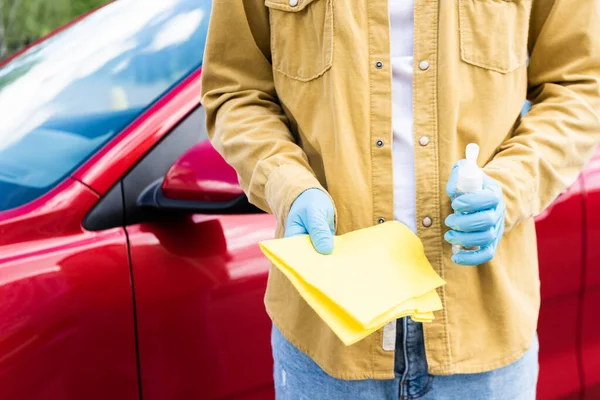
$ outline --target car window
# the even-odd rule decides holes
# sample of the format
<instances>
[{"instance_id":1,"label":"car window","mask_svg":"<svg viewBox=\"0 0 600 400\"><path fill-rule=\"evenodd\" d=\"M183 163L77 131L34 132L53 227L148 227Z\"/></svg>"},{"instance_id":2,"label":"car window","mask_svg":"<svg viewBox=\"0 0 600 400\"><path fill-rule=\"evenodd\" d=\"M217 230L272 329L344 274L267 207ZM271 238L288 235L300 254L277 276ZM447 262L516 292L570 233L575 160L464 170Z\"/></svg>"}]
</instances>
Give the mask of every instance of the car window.
<instances>
[{"instance_id":1,"label":"car window","mask_svg":"<svg viewBox=\"0 0 600 400\"><path fill-rule=\"evenodd\" d=\"M0 125L0 211L20 206L42 195L64 179L177 83L201 66L211 0L119 0L104 7L65 30L33 47L0 68L0 110L3 110Z\"/></svg>"}]
</instances>

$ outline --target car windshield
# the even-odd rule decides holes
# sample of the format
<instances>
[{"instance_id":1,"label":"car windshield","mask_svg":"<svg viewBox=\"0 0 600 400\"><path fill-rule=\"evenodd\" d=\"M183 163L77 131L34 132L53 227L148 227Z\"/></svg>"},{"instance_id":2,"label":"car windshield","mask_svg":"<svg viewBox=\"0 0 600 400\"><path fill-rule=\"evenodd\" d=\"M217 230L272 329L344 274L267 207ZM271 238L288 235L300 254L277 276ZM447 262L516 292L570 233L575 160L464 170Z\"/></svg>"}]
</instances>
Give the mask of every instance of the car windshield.
<instances>
[{"instance_id":1,"label":"car windshield","mask_svg":"<svg viewBox=\"0 0 600 400\"><path fill-rule=\"evenodd\" d=\"M0 211L20 206L40 196L65 178L178 82L201 66L210 9L210 0L118 0L102 8L61 32L34 46L0 68Z\"/></svg>"}]
</instances>

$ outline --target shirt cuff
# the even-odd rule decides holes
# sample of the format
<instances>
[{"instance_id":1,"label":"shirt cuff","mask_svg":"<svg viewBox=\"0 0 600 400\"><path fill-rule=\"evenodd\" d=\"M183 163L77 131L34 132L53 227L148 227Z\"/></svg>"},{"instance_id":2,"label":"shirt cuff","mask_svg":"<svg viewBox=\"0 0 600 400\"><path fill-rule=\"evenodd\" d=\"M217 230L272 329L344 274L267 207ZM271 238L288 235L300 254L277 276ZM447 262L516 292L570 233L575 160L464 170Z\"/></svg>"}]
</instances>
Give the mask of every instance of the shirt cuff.
<instances>
[{"instance_id":1,"label":"shirt cuff","mask_svg":"<svg viewBox=\"0 0 600 400\"><path fill-rule=\"evenodd\" d=\"M337 228L337 213L333 200L329 194L314 175L303 166L291 164L284 164L274 169L269 175L265 188L265 194L266 200L272 213L276 217L279 227L278 232L283 232L290 209L293 203L300 194L309 189L319 189L328 195L334 205L336 230Z\"/></svg>"}]
</instances>

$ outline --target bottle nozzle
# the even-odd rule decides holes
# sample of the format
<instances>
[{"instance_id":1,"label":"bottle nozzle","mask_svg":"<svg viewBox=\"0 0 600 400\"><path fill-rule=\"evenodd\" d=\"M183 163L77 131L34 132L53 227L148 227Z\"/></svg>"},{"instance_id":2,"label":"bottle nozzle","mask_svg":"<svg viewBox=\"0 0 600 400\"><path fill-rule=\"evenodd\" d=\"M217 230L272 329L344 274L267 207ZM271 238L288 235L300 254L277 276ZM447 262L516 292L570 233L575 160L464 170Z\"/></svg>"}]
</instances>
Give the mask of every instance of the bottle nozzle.
<instances>
[{"instance_id":1,"label":"bottle nozzle","mask_svg":"<svg viewBox=\"0 0 600 400\"><path fill-rule=\"evenodd\" d=\"M474 143L469 143L466 148L466 155L467 163L459 168L458 172L457 191L463 193L475 192L482 189L483 181L483 173L477 164L477 160L479 153L479 146Z\"/></svg>"},{"instance_id":2,"label":"bottle nozzle","mask_svg":"<svg viewBox=\"0 0 600 400\"><path fill-rule=\"evenodd\" d=\"M473 165L477 165L477 160L479 153L479 146L475 143L471 143L467 145L466 150L466 158L469 164Z\"/></svg>"}]
</instances>

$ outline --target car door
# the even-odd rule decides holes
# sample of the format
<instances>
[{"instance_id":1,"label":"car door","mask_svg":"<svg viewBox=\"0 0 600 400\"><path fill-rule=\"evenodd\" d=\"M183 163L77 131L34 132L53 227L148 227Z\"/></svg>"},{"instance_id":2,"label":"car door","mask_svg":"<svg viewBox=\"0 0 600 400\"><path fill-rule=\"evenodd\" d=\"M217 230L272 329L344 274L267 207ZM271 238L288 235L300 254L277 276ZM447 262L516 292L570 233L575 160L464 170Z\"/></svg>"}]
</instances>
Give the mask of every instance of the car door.
<instances>
[{"instance_id":1,"label":"car door","mask_svg":"<svg viewBox=\"0 0 600 400\"><path fill-rule=\"evenodd\" d=\"M140 207L137 200L148 186L163 178L177 157L195 144L208 139L204 128L204 110L198 106L140 160L138 164L122 179L126 226L133 274L142 392L144 400L182 399L272 399L272 362L270 348L270 321L264 309L263 300L269 265L260 252L257 242L272 237L274 230L274 218L265 214L201 215L159 212Z\"/></svg>"},{"instance_id":2,"label":"car door","mask_svg":"<svg viewBox=\"0 0 600 400\"><path fill-rule=\"evenodd\" d=\"M582 359L584 390L584 400L600 399L600 320L599 316L600 304L600 147L594 158L588 165L583 175L585 188L585 219L586 235L585 258L586 262L585 289L583 300L580 355Z\"/></svg>"},{"instance_id":3,"label":"car door","mask_svg":"<svg viewBox=\"0 0 600 400\"><path fill-rule=\"evenodd\" d=\"M538 325L538 331L540 343L540 374L538 384L538 399L580 399L581 377L579 368L578 347L579 341L578 334L582 287L583 260L582 253L584 237L583 233L582 180L578 181L564 193L544 212L538 217L536 226L537 232L542 301Z\"/></svg>"}]
</instances>

